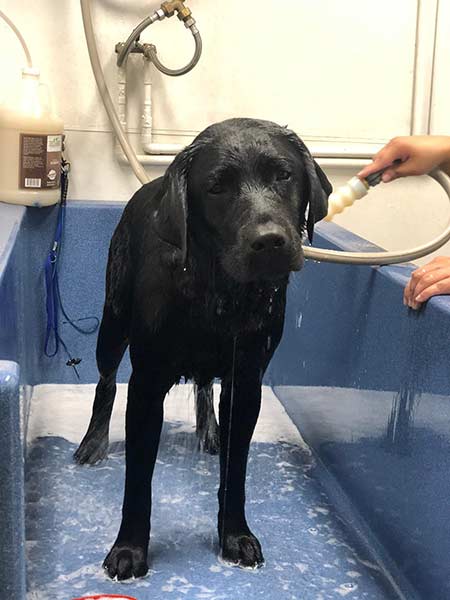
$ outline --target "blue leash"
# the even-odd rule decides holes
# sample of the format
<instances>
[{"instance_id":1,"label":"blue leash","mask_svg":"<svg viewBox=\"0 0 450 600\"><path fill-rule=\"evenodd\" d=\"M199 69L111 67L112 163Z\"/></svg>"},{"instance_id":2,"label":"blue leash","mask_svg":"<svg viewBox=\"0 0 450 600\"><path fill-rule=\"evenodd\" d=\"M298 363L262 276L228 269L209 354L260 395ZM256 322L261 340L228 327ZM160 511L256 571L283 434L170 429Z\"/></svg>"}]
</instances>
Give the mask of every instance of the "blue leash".
<instances>
[{"instance_id":1,"label":"blue leash","mask_svg":"<svg viewBox=\"0 0 450 600\"><path fill-rule=\"evenodd\" d=\"M81 358L74 358L59 333L58 322L59 309L66 320L64 323L68 323L77 331L86 335L94 333L99 328L99 319L93 316L79 319L75 321L70 318L64 308L61 297L58 276L58 259L61 251L66 209L68 186L68 176L70 169L70 164L62 158L61 169L61 197L53 245L47 257L45 264L46 302L47 323L44 350L45 355L50 358L55 357L61 344L68 358L66 365L73 368L78 379L81 379L76 366L81 362ZM86 329L75 324L87 320L94 320L94 326ZM48 350L53 336L53 351Z\"/></svg>"}]
</instances>

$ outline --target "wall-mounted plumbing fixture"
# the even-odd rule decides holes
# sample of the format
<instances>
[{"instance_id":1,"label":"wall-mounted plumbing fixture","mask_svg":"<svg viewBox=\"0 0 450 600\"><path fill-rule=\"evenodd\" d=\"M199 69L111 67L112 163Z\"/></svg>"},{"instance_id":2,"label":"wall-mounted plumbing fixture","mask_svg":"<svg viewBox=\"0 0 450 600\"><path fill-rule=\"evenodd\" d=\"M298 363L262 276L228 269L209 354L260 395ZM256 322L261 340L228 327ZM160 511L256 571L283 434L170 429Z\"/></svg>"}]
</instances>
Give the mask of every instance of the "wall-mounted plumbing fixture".
<instances>
[{"instance_id":1,"label":"wall-mounted plumbing fixture","mask_svg":"<svg viewBox=\"0 0 450 600\"><path fill-rule=\"evenodd\" d=\"M161 7L140 23L133 31L125 43L118 43L115 48L118 58L117 84L118 96L117 100L118 114L108 91L99 59L95 41L89 0L81 0L81 7L86 38L93 72L107 113L116 136L116 155L119 162L129 164L142 184L148 182L149 178L142 165L159 166L166 166L170 164L177 153L184 148L180 144L157 144L152 141L152 103L150 69L152 64L165 75L180 76L192 70L199 60L202 52L202 40L195 21L189 8L184 5L184 0L177 0L162 2ZM155 45L139 43L139 36L151 24L173 16L176 12L178 17L191 32L195 41L195 50L193 58L187 65L179 69L170 69L159 62ZM146 154L136 155L126 136L127 124L127 82L126 69L127 59L130 53L139 53L143 55L144 63L144 108L142 120L142 148Z\"/></svg>"},{"instance_id":2,"label":"wall-mounted plumbing fixture","mask_svg":"<svg viewBox=\"0 0 450 600\"><path fill-rule=\"evenodd\" d=\"M118 71L118 99L119 119L124 131L127 130L126 110L127 104L127 78L126 69L127 59L130 53L138 53L143 55L144 102L142 119L141 138L142 149L144 153L163 157L148 160L144 155L139 157L140 164L150 164L163 166L169 164L176 154L184 148L179 144L161 144L152 142L152 92L151 69L152 64L163 74L171 76L180 76L187 73L194 68L200 58L202 50L202 44L201 37L190 9L184 5L184 0L164 1L160 8L140 23L132 32L125 43L120 42L115 46L115 50L118 55L117 59ZM171 69L162 64L157 56L157 48L152 44L144 44L139 41L141 33L154 22L163 20L167 17L172 17L176 12L178 17L191 32L195 41L195 50L193 58L186 66L178 69ZM116 150L119 160L124 158L117 145Z\"/></svg>"},{"instance_id":3,"label":"wall-mounted plumbing fixture","mask_svg":"<svg viewBox=\"0 0 450 600\"><path fill-rule=\"evenodd\" d=\"M166 166L171 163L175 155L160 155L152 156L146 155L138 156L127 139L122 123L126 123L126 80L124 67L119 67L119 110L121 114L120 119L117 113L106 83L98 54L92 20L90 0L80 0L81 9L87 45L92 68L99 92L102 98L104 106L109 118L114 132L123 152L118 152L117 157L120 162L125 162L130 165L136 176L142 184L148 183L150 179L142 164L156 166ZM136 28L132 35L132 37L141 26L141 32L154 21L161 20L166 16L162 7L161 10L164 14L163 18L161 12L156 11ZM186 16L185 25L190 26L197 42L197 49L201 51L201 39L194 22L189 21L186 13L178 13ZM171 16L177 7L181 8L182 2L163 3L168 13L167 16ZM194 66L191 62L185 69Z\"/></svg>"},{"instance_id":4,"label":"wall-mounted plumbing fixture","mask_svg":"<svg viewBox=\"0 0 450 600\"><path fill-rule=\"evenodd\" d=\"M178 144L156 143L152 141L152 129L153 125L152 108L152 63L145 57L143 61L144 87L143 109L141 133L141 145L144 153L152 155L175 155L183 149L183 145Z\"/></svg>"},{"instance_id":5,"label":"wall-mounted plumbing fixture","mask_svg":"<svg viewBox=\"0 0 450 600\"><path fill-rule=\"evenodd\" d=\"M141 145L142 149L145 154L138 157L141 164L164 166L168 165L175 158L173 157L185 147L181 144L159 143L152 142L153 134L153 122L152 81L151 77L152 63L146 54L143 55L143 84L144 88L143 99L143 108L141 124ZM118 116L123 130L127 132L127 78L126 63L117 68L117 96ZM122 152L119 144L117 142L116 149L116 156L121 163L128 162Z\"/></svg>"},{"instance_id":6,"label":"wall-mounted plumbing fixture","mask_svg":"<svg viewBox=\"0 0 450 600\"><path fill-rule=\"evenodd\" d=\"M116 52L118 53L117 64L120 68L123 65L130 52L139 52L143 54L155 65L158 70L167 75L172 76L180 76L192 70L198 62L200 58L202 50L202 40L195 21L189 8L184 5L185 0L163 1L161 8L145 19L135 28L125 43L120 43L116 45ZM195 50L194 55L190 62L184 67L177 69L171 69L163 65L158 59L156 48L153 44L140 44L138 41L141 33L149 26L155 22L173 16L176 12L178 17L191 32L195 41Z\"/></svg>"}]
</instances>

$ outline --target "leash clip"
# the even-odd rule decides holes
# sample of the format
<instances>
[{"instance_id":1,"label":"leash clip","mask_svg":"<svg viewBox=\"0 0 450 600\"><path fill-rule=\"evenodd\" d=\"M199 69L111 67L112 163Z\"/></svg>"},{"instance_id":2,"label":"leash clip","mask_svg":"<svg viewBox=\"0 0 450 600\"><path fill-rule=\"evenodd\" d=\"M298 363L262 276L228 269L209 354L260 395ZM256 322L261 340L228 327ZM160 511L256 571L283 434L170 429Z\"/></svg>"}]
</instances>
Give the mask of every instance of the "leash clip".
<instances>
[{"instance_id":1,"label":"leash clip","mask_svg":"<svg viewBox=\"0 0 450 600\"><path fill-rule=\"evenodd\" d=\"M55 240L52 248L49 253L49 257L50 261L51 264L55 264L57 262L58 254L58 247L59 245L57 240Z\"/></svg>"},{"instance_id":2,"label":"leash clip","mask_svg":"<svg viewBox=\"0 0 450 600\"><path fill-rule=\"evenodd\" d=\"M75 366L81 363L82 359L80 358L71 358L66 362L66 366L73 367L71 366Z\"/></svg>"},{"instance_id":3,"label":"leash clip","mask_svg":"<svg viewBox=\"0 0 450 600\"><path fill-rule=\"evenodd\" d=\"M63 158L61 160L61 170L66 174L68 174L70 172L71 168L71 163Z\"/></svg>"}]
</instances>

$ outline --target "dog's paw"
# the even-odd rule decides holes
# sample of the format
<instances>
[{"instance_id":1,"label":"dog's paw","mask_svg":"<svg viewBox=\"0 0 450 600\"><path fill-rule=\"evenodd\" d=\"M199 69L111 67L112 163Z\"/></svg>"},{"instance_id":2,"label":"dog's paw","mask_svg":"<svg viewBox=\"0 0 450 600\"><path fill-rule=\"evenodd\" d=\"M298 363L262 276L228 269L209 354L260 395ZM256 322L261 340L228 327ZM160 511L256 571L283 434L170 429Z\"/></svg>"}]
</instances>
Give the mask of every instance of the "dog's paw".
<instances>
[{"instance_id":1,"label":"dog's paw","mask_svg":"<svg viewBox=\"0 0 450 600\"><path fill-rule=\"evenodd\" d=\"M248 534L226 534L222 545L220 559L227 564L243 568L256 569L262 567L264 563L264 558L262 552L261 546L257 538L249 532Z\"/></svg>"},{"instance_id":2,"label":"dog's paw","mask_svg":"<svg viewBox=\"0 0 450 600\"><path fill-rule=\"evenodd\" d=\"M93 465L102 461L107 457L109 441L107 436L87 436L87 434L74 454L74 459L79 465L86 464Z\"/></svg>"},{"instance_id":3,"label":"dog's paw","mask_svg":"<svg viewBox=\"0 0 450 600\"><path fill-rule=\"evenodd\" d=\"M115 544L103 562L103 567L111 579L117 578L119 580L124 580L132 578L144 577L148 571L146 552L142 548L124 544Z\"/></svg>"}]
</instances>

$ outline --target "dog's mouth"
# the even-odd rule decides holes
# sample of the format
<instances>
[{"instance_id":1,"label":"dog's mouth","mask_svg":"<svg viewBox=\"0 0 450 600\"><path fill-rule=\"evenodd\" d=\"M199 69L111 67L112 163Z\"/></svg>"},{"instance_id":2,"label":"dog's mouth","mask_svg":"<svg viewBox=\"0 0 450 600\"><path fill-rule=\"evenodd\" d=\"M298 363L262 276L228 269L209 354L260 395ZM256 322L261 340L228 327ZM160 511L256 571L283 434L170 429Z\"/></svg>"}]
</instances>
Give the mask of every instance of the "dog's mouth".
<instances>
[{"instance_id":1,"label":"dog's mouth","mask_svg":"<svg viewBox=\"0 0 450 600\"><path fill-rule=\"evenodd\" d=\"M297 271L301 269L304 262L303 257L303 253L300 252L295 255L292 253L286 253L282 255L276 255L258 258L256 261L254 257L247 261L248 266L247 271L251 279L260 279L268 281L280 279L285 277L292 271Z\"/></svg>"},{"instance_id":2,"label":"dog's mouth","mask_svg":"<svg viewBox=\"0 0 450 600\"><path fill-rule=\"evenodd\" d=\"M227 274L235 280L242 283L247 283L255 281L277 281L286 278L290 272L298 271L304 266L304 258L301 246L296 252L284 252L267 256L256 257L252 255L243 256L237 252L231 252L224 256L222 262L223 267Z\"/></svg>"}]
</instances>

